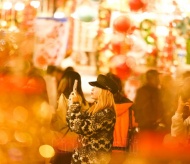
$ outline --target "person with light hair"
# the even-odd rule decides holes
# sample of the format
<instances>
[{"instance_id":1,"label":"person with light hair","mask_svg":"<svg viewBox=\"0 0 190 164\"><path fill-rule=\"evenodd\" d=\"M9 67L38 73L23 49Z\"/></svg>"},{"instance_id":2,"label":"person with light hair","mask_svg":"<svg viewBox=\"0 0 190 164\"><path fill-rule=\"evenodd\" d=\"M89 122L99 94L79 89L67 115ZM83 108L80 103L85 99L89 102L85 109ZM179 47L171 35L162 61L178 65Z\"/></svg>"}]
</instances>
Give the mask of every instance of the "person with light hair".
<instances>
[{"instance_id":1,"label":"person with light hair","mask_svg":"<svg viewBox=\"0 0 190 164\"><path fill-rule=\"evenodd\" d=\"M108 77L101 74L97 76L97 81L89 82L90 85L93 86L91 93L91 98L95 101L91 105L87 111L81 112L81 104L78 98L78 93L76 92L71 93L69 99L70 103L69 108L67 112L67 121L69 126L71 130L79 135L79 144L82 145L75 149L75 151L72 157L72 164L77 163L100 164L108 164L111 158L111 152L113 144L113 133L116 120L116 115L114 97L113 95L118 91L118 86L113 80Z\"/></svg>"}]
</instances>

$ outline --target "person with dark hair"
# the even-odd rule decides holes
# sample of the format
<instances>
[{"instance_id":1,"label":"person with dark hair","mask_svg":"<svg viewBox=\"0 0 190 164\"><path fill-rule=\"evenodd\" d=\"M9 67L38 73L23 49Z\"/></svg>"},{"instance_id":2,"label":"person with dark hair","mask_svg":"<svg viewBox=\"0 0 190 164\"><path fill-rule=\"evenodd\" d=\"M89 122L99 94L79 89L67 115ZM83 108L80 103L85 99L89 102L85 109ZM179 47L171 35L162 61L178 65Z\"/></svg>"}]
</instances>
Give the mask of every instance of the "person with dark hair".
<instances>
[{"instance_id":1,"label":"person with dark hair","mask_svg":"<svg viewBox=\"0 0 190 164\"><path fill-rule=\"evenodd\" d=\"M91 97L94 101L86 112L81 112L82 108L80 100L77 92L73 92L70 96L69 110L67 112L67 121L69 126L71 130L79 135L79 142L81 146L75 149L74 153L72 157L72 164L76 163L77 164L87 163L90 164L109 164L111 157L111 153L113 141L113 134L116 117L115 104L113 95L118 91L118 87L116 83L111 79L107 76L101 74L97 76L97 81L89 82L90 85L93 86L91 93Z\"/></svg>"},{"instance_id":2,"label":"person with dark hair","mask_svg":"<svg viewBox=\"0 0 190 164\"><path fill-rule=\"evenodd\" d=\"M78 82L78 84L76 89L81 103L82 109L83 110L87 110L89 106L89 105L84 96L82 89L81 82L81 78L80 74L74 71L68 71L66 72L65 72L63 77L61 80L59 87L59 93L60 93L58 101L58 106L52 118L51 123L52 130L55 131L56 136L53 140L53 145L56 151L56 152L55 156L51 159L51 163L54 164L62 164L62 163L66 164L70 164L71 162L71 157L75 147L77 147L77 141L78 135L70 130L67 124L66 119L66 114L68 107L68 100L69 96L73 90L73 86L76 79Z\"/></svg>"},{"instance_id":3,"label":"person with dark hair","mask_svg":"<svg viewBox=\"0 0 190 164\"><path fill-rule=\"evenodd\" d=\"M56 66L52 65L48 65L47 68L46 72L48 73L46 74L53 74L56 70Z\"/></svg>"},{"instance_id":4,"label":"person with dark hair","mask_svg":"<svg viewBox=\"0 0 190 164\"><path fill-rule=\"evenodd\" d=\"M64 89L63 85L66 85L64 83L65 81L64 80L60 80L57 90L57 95L58 93L57 97L58 95L58 99L59 97L62 93ZM62 74L64 78L65 73L66 74L68 75L67 72L70 71L68 72L73 71L75 71L73 67L69 66L66 68L65 67L63 74Z\"/></svg>"},{"instance_id":5,"label":"person with dark hair","mask_svg":"<svg viewBox=\"0 0 190 164\"><path fill-rule=\"evenodd\" d=\"M57 85L58 87L61 80L63 77L64 73L64 69L62 68L57 66L55 71L54 76L56 77L57 83Z\"/></svg>"},{"instance_id":6,"label":"person with dark hair","mask_svg":"<svg viewBox=\"0 0 190 164\"><path fill-rule=\"evenodd\" d=\"M157 70L153 69L152 69L145 71L145 75L146 81L141 87L137 89L136 96L134 100L133 108L134 112L135 120L138 124L139 129L138 138L138 150L139 152L148 154L151 156L156 155L160 150L165 133L166 134L165 130L164 113L164 108L161 95L161 91L159 87L160 85L160 74Z\"/></svg>"},{"instance_id":7,"label":"person with dark hair","mask_svg":"<svg viewBox=\"0 0 190 164\"><path fill-rule=\"evenodd\" d=\"M64 71L64 72L71 71L75 71L75 69L71 66L69 66L65 68Z\"/></svg>"},{"instance_id":8,"label":"person with dark hair","mask_svg":"<svg viewBox=\"0 0 190 164\"><path fill-rule=\"evenodd\" d=\"M159 73L157 70L151 69L145 73L145 75L146 81L144 85L137 89L136 97L135 98L133 108L135 116L136 122L137 120L138 125L141 130L156 130L159 124L163 117L162 118L164 110L163 105L161 97L161 90L159 89L160 81L159 77Z\"/></svg>"}]
</instances>

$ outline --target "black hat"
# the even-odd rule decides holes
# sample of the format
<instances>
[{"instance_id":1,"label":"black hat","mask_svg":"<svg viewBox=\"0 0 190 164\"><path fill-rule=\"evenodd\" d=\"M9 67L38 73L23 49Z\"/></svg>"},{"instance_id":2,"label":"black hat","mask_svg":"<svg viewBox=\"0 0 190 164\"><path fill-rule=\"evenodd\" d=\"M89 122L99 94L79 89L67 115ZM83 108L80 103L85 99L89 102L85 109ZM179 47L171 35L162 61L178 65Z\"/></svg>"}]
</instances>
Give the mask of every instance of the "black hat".
<instances>
[{"instance_id":1,"label":"black hat","mask_svg":"<svg viewBox=\"0 0 190 164\"><path fill-rule=\"evenodd\" d=\"M96 86L100 88L108 90L114 94L117 92L118 92L118 87L116 83L110 78L104 75L100 74L99 76L98 74L97 81L91 82L88 83L92 86Z\"/></svg>"}]
</instances>

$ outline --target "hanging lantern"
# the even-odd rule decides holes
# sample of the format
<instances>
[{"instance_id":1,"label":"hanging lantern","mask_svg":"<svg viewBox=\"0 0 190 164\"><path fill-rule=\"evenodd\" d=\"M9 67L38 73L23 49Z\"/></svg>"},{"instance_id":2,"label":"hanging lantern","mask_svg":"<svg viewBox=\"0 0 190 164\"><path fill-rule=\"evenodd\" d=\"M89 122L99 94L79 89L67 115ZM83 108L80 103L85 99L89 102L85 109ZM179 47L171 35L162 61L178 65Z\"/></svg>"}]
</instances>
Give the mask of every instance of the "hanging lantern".
<instances>
[{"instance_id":1,"label":"hanging lantern","mask_svg":"<svg viewBox=\"0 0 190 164\"><path fill-rule=\"evenodd\" d=\"M76 11L76 15L79 19L80 21L85 22L91 22L97 19L98 15L98 13L95 9L90 6L86 5L83 5L79 7Z\"/></svg>"},{"instance_id":2,"label":"hanging lantern","mask_svg":"<svg viewBox=\"0 0 190 164\"><path fill-rule=\"evenodd\" d=\"M141 0L129 0L129 7L131 11L136 11L134 12L141 10L139 9L144 9L146 6L146 4Z\"/></svg>"},{"instance_id":3,"label":"hanging lantern","mask_svg":"<svg viewBox=\"0 0 190 164\"><path fill-rule=\"evenodd\" d=\"M118 17L114 20L113 25L114 30L116 30L118 32L122 33L126 33L130 31L131 23L129 18L123 15L122 15Z\"/></svg>"},{"instance_id":4,"label":"hanging lantern","mask_svg":"<svg viewBox=\"0 0 190 164\"><path fill-rule=\"evenodd\" d=\"M131 74L132 72L132 68L131 70L130 66L128 66L127 60L127 56L125 55L115 55L117 56L113 56L110 60L111 68L110 67L111 72L112 72L122 79L122 80L126 80Z\"/></svg>"}]
</instances>

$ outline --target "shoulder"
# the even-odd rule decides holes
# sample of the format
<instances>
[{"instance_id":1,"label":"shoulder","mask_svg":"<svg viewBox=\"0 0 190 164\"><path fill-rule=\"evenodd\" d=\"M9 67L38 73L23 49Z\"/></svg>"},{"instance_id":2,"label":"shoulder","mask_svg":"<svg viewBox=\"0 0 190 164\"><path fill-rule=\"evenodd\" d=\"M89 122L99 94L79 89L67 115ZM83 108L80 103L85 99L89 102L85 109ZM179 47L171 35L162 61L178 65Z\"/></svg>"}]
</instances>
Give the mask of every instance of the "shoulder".
<instances>
[{"instance_id":1,"label":"shoulder","mask_svg":"<svg viewBox=\"0 0 190 164\"><path fill-rule=\"evenodd\" d=\"M131 100L124 96L123 96L121 100L121 103L133 103ZM119 104L120 104L120 103L119 102Z\"/></svg>"},{"instance_id":2,"label":"shoulder","mask_svg":"<svg viewBox=\"0 0 190 164\"><path fill-rule=\"evenodd\" d=\"M109 123L107 122L115 122L116 116L115 110L111 108L107 108L99 111L94 114L94 118L95 122L99 122L100 123L105 122Z\"/></svg>"},{"instance_id":3,"label":"shoulder","mask_svg":"<svg viewBox=\"0 0 190 164\"><path fill-rule=\"evenodd\" d=\"M106 108L102 110L101 110L96 113L96 116L100 117L103 116L101 117L106 117L110 116L111 117L115 116L115 114L116 114L114 109L112 108Z\"/></svg>"}]
</instances>

